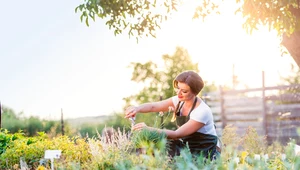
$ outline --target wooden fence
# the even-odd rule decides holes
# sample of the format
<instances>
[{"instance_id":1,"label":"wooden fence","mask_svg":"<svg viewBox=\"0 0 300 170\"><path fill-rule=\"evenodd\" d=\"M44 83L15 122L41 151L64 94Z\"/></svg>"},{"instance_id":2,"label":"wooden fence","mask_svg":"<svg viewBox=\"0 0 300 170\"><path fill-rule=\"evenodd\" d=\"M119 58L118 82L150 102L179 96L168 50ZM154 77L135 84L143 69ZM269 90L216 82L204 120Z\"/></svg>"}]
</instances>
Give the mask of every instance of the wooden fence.
<instances>
[{"instance_id":1,"label":"wooden fence","mask_svg":"<svg viewBox=\"0 0 300 170\"><path fill-rule=\"evenodd\" d=\"M264 87L264 82L262 88L256 88L240 90L224 90L220 87L219 91L205 94L203 97L205 101L211 108L213 112L218 134L222 136L222 130L225 126L230 124L237 127L237 134L242 135L246 133L246 129L250 126L256 129L259 135L266 136L269 144L275 141L278 141L284 144L290 140L290 138L295 139L298 144L300 141L300 84L284 86Z\"/></svg>"}]
</instances>

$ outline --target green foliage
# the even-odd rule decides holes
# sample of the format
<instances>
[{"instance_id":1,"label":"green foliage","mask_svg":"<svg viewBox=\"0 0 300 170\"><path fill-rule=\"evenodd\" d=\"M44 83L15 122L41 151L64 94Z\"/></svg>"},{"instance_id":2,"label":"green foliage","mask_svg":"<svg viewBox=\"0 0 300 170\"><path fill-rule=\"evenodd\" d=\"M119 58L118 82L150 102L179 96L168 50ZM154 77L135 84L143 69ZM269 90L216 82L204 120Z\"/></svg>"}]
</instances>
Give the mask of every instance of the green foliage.
<instances>
[{"instance_id":1,"label":"green foliage","mask_svg":"<svg viewBox=\"0 0 300 170\"><path fill-rule=\"evenodd\" d=\"M51 132L52 127L54 127L57 123L57 121L49 120L50 121L46 121L44 124L44 130L46 133Z\"/></svg>"},{"instance_id":2,"label":"green foliage","mask_svg":"<svg viewBox=\"0 0 300 170\"><path fill-rule=\"evenodd\" d=\"M62 150L62 152L63 158L59 164L63 164L66 162L74 162L74 161L80 164L82 168L89 165L85 165L89 163L90 157L91 157L88 143L86 142L87 138L71 137L71 138L67 136L60 136L56 137L51 140L51 144L49 148L50 149L55 149Z\"/></svg>"},{"instance_id":3,"label":"green foliage","mask_svg":"<svg viewBox=\"0 0 300 170\"><path fill-rule=\"evenodd\" d=\"M166 134L162 133L160 133L157 131L152 131L147 129L143 129L139 131L135 131L132 133L132 137L131 139L133 143L133 145L137 148L148 148L152 145L157 146L162 145L158 142L164 141L166 138Z\"/></svg>"},{"instance_id":4,"label":"green foliage","mask_svg":"<svg viewBox=\"0 0 300 170\"><path fill-rule=\"evenodd\" d=\"M98 137L98 131L100 131L100 132L106 127L112 127L116 129L121 128L119 129L124 129L127 131L129 131L131 129L131 125L128 119L124 119L124 113L115 113L115 114L102 123L96 124L91 124L85 123L87 124L82 124L78 129L78 134L79 132L80 136L86 137L87 136L91 138Z\"/></svg>"},{"instance_id":5,"label":"green foliage","mask_svg":"<svg viewBox=\"0 0 300 170\"><path fill-rule=\"evenodd\" d=\"M87 136L92 137L97 136L97 130L96 132L97 128L97 126L96 125L92 125L85 123L87 124L82 124L78 130L78 132L80 135L81 136Z\"/></svg>"},{"instance_id":6,"label":"green foliage","mask_svg":"<svg viewBox=\"0 0 300 170\"><path fill-rule=\"evenodd\" d=\"M8 129L11 133L15 133L19 131L24 129L25 125L22 118L19 117L21 117L23 113L22 112L18 114L12 109L8 107L4 106L2 106L2 111L3 109L2 116L2 128Z\"/></svg>"},{"instance_id":7,"label":"green foliage","mask_svg":"<svg viewBox=\"0 0 300 170\"><path fill-rule=\"evenodd\" d=\"M165 63L164 70L159 70L156 64L150 61L144 64L138 63L131 63L130 67L134 69L131 80L138 83L143 83L144 87L138 94L130 96L123 99L126 101L126 105L132 105L134 102L141 103L156 101L160 100L160 95L164 99L171 97L175 94L173 87L173 81L176 76L183 71L188 70L193 70L199 73L198 67L198 63L193 63L189 54L187 50L181 47L177 47L174 54L170 55L166 54L161 57Z\"/></svg>"},{"instance_id":8,"label":"green foliage","mask_svg":"<svg viewBox=\"0 0 300 170\"><path fill-rule=\"evenodd\" d=\"M115 35L120 34L127 29L129 36L141 37L143 35L155 37L155 31L160 28L161 24L176 11L182 1L178 0L149 1L147 0L138 1L132 0L107 1L91 0L85 0L85 3L76 7L75 12L81 12L81 23L84 19L86 24L89 27L89 18L95 21L96 17L103 19L107 19L106 25L108 25L110 29L113 29ZM250 33L261 24L268 26L269 28L277 31L279 36L286 32L289 35L300 28L300 19L299 4L298 0L247 0L243 1L237 0L236 3L238 5L233 12L242 14L245 19L244 28ZM204 20L207 16L213 13L221 14L218 10L221 2L205 0L200 2L191 10L195 10L193 17L194 19L201 18Z\"/></svg>"},{"instance_id":9,"label":"green foliage","mask_svg":"<svg viewBox=\"0 0 300 170\"><path fill-rule=\"evenodd\" d=\"M2 139L5 134L6 141L1 140L1 146L4 146L3 144L6 144L1 155L0 162L0 169L10 169L15 165L19 164L21 158L23 158L27 163L29 167L36 168L39 164L40 159L44 157L45 150L62 150L63 155L60 160L57 161L57 166L63 166L65 167L72 166L72 164L66 164L66 163L71 163L75 161L79 163L84 168L89 162L90 158L89 147L84 138L70 138L66 136L59 136L52 139L48 138L46 134L41 132L37 136L31 137L25 137L22 133L10 134L5 130L0 136ZM48 162L47 166L50 167L50 162Z\"/></svg>"},{"instance_id":10,"label":"green foliage","mask_svg":"<svg viewBox=\"0 0 300 170\"><path fill-rule=\"evenodd\" d=\"M33 136L37 135L37 133L42 131L47 133L48 134L53 137L58 135L62 133L61 130L61 122L59 121L47 120L42 120L35 116L32 116L28 118L24 117L22 112L17 114L14 110L8 107L4 106L1 108L3 109L2 118L2 127L7 130L11 133L16 133L20 131L24 133L29 136ZM71 136L75 134L70 127L68 123L64 123L64 128L65 134Z\"/></svg>"},{"instance_id":11,"label":"green foliage","mask_svg":"<svg viewBox=\"0 0 300 170\"><path fill-rule=\"evenodd\" d=\"M10 142L14 141L15 140L23 137L23 133L19 132L18 133L10 134L8 130L6 129L0 129L0 155L6 151L6 149Z\"/></svg>"},{"instance_id":12,"label":"green foliage","mask_svg":"<svg viewBox=\"0 0 300 170\"><path fill-rule=\"evenodd\" d=\"M2 127L9 130L9 131L13 133L17 133L18 131L23 130L26 128L26 123L25 125L24 120L18 119L16 119L12 117L5 118L7 117L3 116L2 121Z\"/></svg>"},{"instance_id":13,"label":"green foliage","mask_svg":"<svg viewBox=\"0 0 300 170\"><path fill-rule=\"evenodd\" d=\"M269 155L275 154L279 154L284 153L284 147L278 142L277 141L273 142L270 146L267 147L266 153Z\"/></svg>"},{"instance_id":14,"label":"green foliage","mask_svg":"<svg viewBox=\"0 0 300 170\"><path fill-rule=\"evenodd\" d=\"M289 76L285 77L281 77L281 80L283 84L289 85L296 84L300 84L300 68L296 67L292 64L291 64L290 68L290 72ZM295 93L297 91L293 91L293 89L290 89L292 90L290 91Z\"/></svg>"},{"instance_id":15,"label":"green foliage","mask_svg":"<svg viewBox=\"0 0 300 170\"><path fill-rule=\"evenodd\" d=\"M229 146L233 148L234 150L238 148L236 147L239 145L235 145L241 140L239 136L236 133L237 129L238 128L234 126L230 124L231 125L228 125L223 129L222 134L222 143L224 146L229 147Z\"/></svg>"},{"instance_id":16,"label":"green foliage","mask_svg":"<svg viewBox=\"0 0 300 170\"><path fill-rule=\"evenodd\" d=\"M214 82L210 83L211 82L204 81L204 85L205 84L202 90L199 95L202 96L206 95L204 94L206 93L216 91L220 90L218 89L220 88L216 86Z\"/></svg>"},{"instance_id":17,"label":"green foliage","mask_svg":"<svg viewBox=\"0 0 300 170\"><path fill-rule=\"evenodd\" d=\"M248 151L255 154L259 154L265 151L266 147L266 137L262 137L258 135L257 131L253 127L249 126L245 134L242 138L241 141L241 145L245 151Z\"/></svg>"},{"instance_id":18,"label":"green foliage","mask_svg":"<svg viewBox=\"0 0 300 170\"><path fill-rule=\"evenodd\" d=\"M244 24L244 28L251 33L253 29L257 29L257 25L262 24L268 26L270 30L273 29L277 31L280 36L284 33L288 34L288 35L292 34L296 30L300 30L299 3L297 0L267 0L269 1L263 0L258 1L256 0L244 0L242 6L237 11L242 11L243 15L246 19Z\"/></svg>"},{"instance_id":19,"label":"green foliage","mask_svg":"<svg viewBox=\"0 0 300 170\"><path fill-rule=\"evenodd\" d=\"M120 0L116 1L114 0L110 1L90 0L84 0L86 2L76 7L75 12L81 13L80 19L82 23L84 20L87 27L91 18L94 22L98 16L100 18L106 20L106 24L109 28L113 30L115 35L120 34L125 30L128 30L128 35L130 36L141 37L142 35L151 36L155 37L155 30L157 30L162 22L167 19L172 11L176 11L178 1L176 0L155 1L143 0Z\"/></svg>"},{"instance_id":20,"label":"green foliage","mask_svg":"<svg viewBox=\"0 0 300 170\"><path fill-rule=\"evenodd\" d=\"M222 134L222 139L221 137L222 144L221 142L222 153L221 155L223 160L228 160L232 159L233 156L234 158L236 153L232 151L234 151L237 150L239 146L238 143L239 143L241 139L242 138L238 136L236 132L238 128L232 125L228 125L223 129Z\"/></svg>"},{"instance_id":21,"label":"green foliage","mask_svg":"<svg viewBox=\"0 0 300 170\"><path fill-rule=\"evenodd\" d=\"M91 169L114 169L115 165L125 167L129 166L127 164L131 165L134 160L134 154L132 154L133 148L128 135L125 131L126 130L120 131L122 130L118 129L115 134L114 132L110 137L111 140L107 140L105 136L98 134L98 140L94 138L92 138L88 139L89 149L90 147L92 157L91 158Z\"/></svg>"},{"instance_id":22,"label":"green foliage","mask_svg":"<svg viewBox=\"0 0 300 170\"><path fill-rule=\"evenodd\" d=\"M13 140L10 140L8 144L7 142L6 150L1 154L0 165L1 169L6 169L7 167L8 169L7 164L14 165L19 163L21 157L22 157L26 160L30 160L28 162L30 166L33 166L38 164L38 162L43 155L44 154L45 146L47 146L47 144L44 140L46 136L42 133L39 134L39 136L33 137L25 137L23 134L19 133L17 135L18 137ZM14 136L15 134L6 134Z\"/></svg>"},{"instance_id":23,"label":"green foliage","mask_svg":"<svg viewBox=\"0 0 300 170\"><path fill-rule=\"evenodd\" d=\"M296 144L293 139L288 145L284 146L276 143L268 149L279 152L273 152L269 153L262 151L261 158L255 158L256 150L248 150L248 151L236 149L231 151L232 153L230 159L224 159L223 150L221 157L215 160L208 160L200 156L191 154L188 148L181 150L181 154L172 158L168 156L166 148L166 138L157 134L153 134L141 132L138 138L148 139L152 144L148 145L148 150L143 151L136 148L144 145L134 144L135 136L139 133L128 133L123 130L118 129L112 134L110 142L104 137L99 134L98 139L94 138L80 138L76 137L72 138L65 136L60 136L50 139L43 132L34 137L27 137L22 134L11 134L4 130L2 132L6 137L10 138L6 150L1 154L0 161L0 169L18 169L18 165L21 157L23 158L31 169L36 169L46 149L57 149L62 150L62 156L54 161L54 169L80 169L84 170L93 169L114 169L118 170L133 169L165 169L169 170L190 169L256 169L262 170L269 169L276 169L283 170L287 169L296 170L300 169L300 155L297 155L294 150ZM250 128L246 135L251 136L256 140L255 130ZM50 162L46 160L46 168L50 170ZM226 133L235 133L231 126L225 128L232 128ZM233 134L227 134L227 136L236 136ZM268 157L262 157L267 153Z\"/></svg>"},{"instance_id":24,"label":"green foliage","mask_svg":"<svg viewBox=\"0 0 300 170\"><path fill-rule=\"evenodd\" d=\"M300 67L298 68L296 68L292 63L290 71L289 76L283 77L281 75L281 83L279 83L283 85L287 85L290 87L283 90L279 90L278 92L280 97L280 100L276 101L275 100L276 104L288 104L299 103L300 99L300 96L298 95L300 92ZM285 97L286 96L288 97Z\"/></svg>"},{"instance_id":25,"label":"green foliage","mask_svg":"<svg viewBox=\"0 0 300 170\"><path fill-rule=\"evenodd\" d=\"M93 139L89 140L89 144L91 149L92 159L93 164L92 169L155 169L168 169L170 159L167 155L166 148L166 138L161 135L157 134L153 134L148 136L151 141L152 142L148 142L148 145L143 145L143 148L135 148L142 146L140 145L135 146L135 139L140 139L143 137L146 139L145 132L143 136L139 136L137 135L143 135L135 132L127 134L123 128L122 132L119 128L111 137L111 141L107 141L103 135L97 140Z\"/></svg>"},{"instance_id":26,"label":"green foliage","mask_svg":"<svg viewBox=\"0 0 300 170\"><path fill-rule=\"evenodd\" d=\"M39 118L32 116L28 118L27 121L27 126L26 130L29 136L34 136L38 133L37 132L43 131L44 128L42 123Z\"/></svg>"},{"instance_id":27,"label":"green foliage","mask_svg":"<svg viewBox=\"0 0 300 170\"><path fill-rule=\"evenodd\" d=\"M85 0L85 2L75 8L75 12L80 12L81 14L80 19L82 23L83 19L88 27L89 25L89 19L95 21L96 17L107 20L106 25L114 31L114 35L122 34L123 32L128 32L129 37L135 37L137 40L143 36L149 36L156 37L155 33L167 19L173 15L184 1L180 0L164 0L160 1L140 0L114 0L110 1L96 0ZM280 37L283 35L288 37L292 36L295 42L286 43L293 40L287 40L282 43L291 54L300 67L300 63L298 55L296 51L297 46L292 45L297 43L297 35L293 34L298 32L300 29L300 23L299 0L236 0L236 7L234 7L232 12L236 14L241 13L244 18L243 28L249 33L252 34L253 30L257 30L259 25L267 26L271 30L276 30ZM194 15L190 17L194 19L200 18L204 19L213 13L220 14L218 10L220 5L229 6L233 6L230 1L226 1L223 5L223 1L205 0L200 1L190 10L194 10ZM288 53L284 49L282 53Z\"/></svg>"},{"instance_id":28,"label":"green foliage","mask_svg":"<svg viewBox=\"0 0 300 170\"><path fill-rule=\"evenodd\" d=\"M17 119L18 116L13 109L9 108L5 106L2 106L2 116L3 118L12 119ZM22 114L21 112L20 114Z\"/></svg>"},{"instance_id":29,"label":"green foliage","mask_svg":"<svg viewBox=\"0 0 300 170\"><path fill-rule=\"evenodd\" d=\"M174 164L171 165L171 169L179 169L177 170L184 169L226 169L226 164L222 164L224 163L220 160L222 159L211 160L207 159L201 155L198 155L196 156L192 154L191 153L188 148L186 148L180 151L180 156L178 156L174 157Z\"/></svg>"}]
</instances>

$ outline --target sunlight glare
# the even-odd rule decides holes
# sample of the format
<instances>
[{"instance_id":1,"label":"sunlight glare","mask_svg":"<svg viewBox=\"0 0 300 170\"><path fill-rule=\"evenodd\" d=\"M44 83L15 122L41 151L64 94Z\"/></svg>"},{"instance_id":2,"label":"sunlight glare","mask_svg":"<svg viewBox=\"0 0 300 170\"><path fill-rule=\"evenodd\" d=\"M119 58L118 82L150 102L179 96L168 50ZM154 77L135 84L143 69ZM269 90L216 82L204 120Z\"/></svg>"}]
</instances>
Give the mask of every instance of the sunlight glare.
<instances>
[{"instance_id":1,"label":"sunlight glare","mask_svg":"<svg viewBox=\"0 0 300 170\"><path fill-rule=\"evenodd\" d=\"M234 15L234 8L226 2L220 6L221 15L215 14L208 16L202 23L202 19L192 19L196 4L200 1L188 1L187 3L183 3L176 14L167 22L163 25L162 30L158 31L159 37L164 37L164 41L157 41L163 43L168 42L169 46L174 48L174 46L181 46L187 49L194 62L199 62L199 70L206 80L222 85L232 83L232 76L233 72L232 67L234 66L234 72L238 77L243 87L256 87L261 85L261 77L263 69L268 75L268 84L275 84L279 79L280 70L287 69L292 61L289 56L282 57L279 47L281 40L277 36L276 31L268 31L268 29L262 26L259 30L255 30L250 36L242 27L243 19L241 15Z\"/></svg>"}]
</instances>

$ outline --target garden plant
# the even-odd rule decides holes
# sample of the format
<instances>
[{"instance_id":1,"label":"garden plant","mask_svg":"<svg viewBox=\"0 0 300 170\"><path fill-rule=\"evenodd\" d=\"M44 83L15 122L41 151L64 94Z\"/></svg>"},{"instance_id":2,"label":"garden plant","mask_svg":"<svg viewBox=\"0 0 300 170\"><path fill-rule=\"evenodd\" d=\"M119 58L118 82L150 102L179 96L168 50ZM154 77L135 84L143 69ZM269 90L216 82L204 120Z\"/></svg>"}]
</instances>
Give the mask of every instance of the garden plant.
<instances>
[{"instance_id":1,"label":"garden plant","mask_svg":"<svg viewBox=\"0 0 300 170\"><path fill-rule=\"evenodd\" d=\"M275 142L271 145L267 145L264 137L259 137L254 128L249 127L243 136L238 136L235 132L236 128L232 126L226 126L222 136L222 152L220 157L215 160L208 160L200 156L195 156L190 153L188 148L182 150L180 156L176 156L172 158L168 155L168 141L163 134L144 130L137 132L126 131L119 128L110 136L110 140L106 140L106 137L98 133L98 137L76 137L58 136L51 138L46 133L40 132L38 136L32 137L28 137L21 132L12 134L5 129L1 129L0 136L0 148L1 152L0 165L0 169L20 169L20 159L25 161L28 169L51 169L50 160L43 159L45 150L62 150L61 158L54 160L54 168L57 169L116 169L198 169L287 169L295 170L300 169L300 153L295 151L296 142L292 140L286 145Z\"/></svg>"}]
</instances>

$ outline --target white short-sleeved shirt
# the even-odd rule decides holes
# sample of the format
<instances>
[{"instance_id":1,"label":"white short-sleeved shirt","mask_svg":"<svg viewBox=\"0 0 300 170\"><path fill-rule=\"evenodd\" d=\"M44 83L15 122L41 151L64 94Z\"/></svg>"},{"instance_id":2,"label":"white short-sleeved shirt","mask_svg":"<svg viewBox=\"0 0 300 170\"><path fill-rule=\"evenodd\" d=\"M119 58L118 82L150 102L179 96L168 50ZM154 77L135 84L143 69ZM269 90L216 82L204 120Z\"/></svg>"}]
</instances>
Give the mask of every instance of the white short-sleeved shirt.
<instances>
[{"instance_id":1,"label":"white short-sleeved shirt","mask_svg":"<svg viewBox=\"0 0 300 170\"><path fill-rule=\"evenodd\" d=\"M204 124L205 125L196 132L198 132L206 134L209 134L217 136L216 130L214 125L213 116L212 112L209 106L201 99L200 100L200 104L199 106L194 108L192 112L190 114L190 119L200 122ZM172 99L174 106L175 106L178 104L179 100L178 101L178 96L173 96Z\"/></svg>"}]
</instances>

